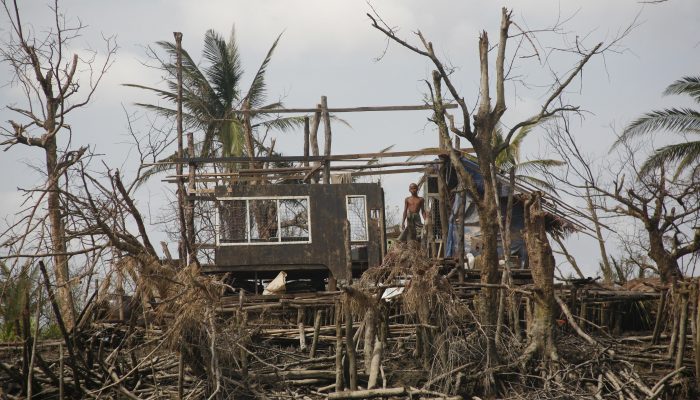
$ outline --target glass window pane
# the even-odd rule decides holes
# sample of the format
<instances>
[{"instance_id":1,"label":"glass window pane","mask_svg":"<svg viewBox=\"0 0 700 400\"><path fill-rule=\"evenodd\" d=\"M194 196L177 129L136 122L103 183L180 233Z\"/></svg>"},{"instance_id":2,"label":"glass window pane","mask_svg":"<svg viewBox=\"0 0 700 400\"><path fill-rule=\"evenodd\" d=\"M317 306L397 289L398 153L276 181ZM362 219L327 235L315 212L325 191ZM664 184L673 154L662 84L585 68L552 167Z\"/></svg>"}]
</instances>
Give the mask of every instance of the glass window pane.
<instances>
[{"instance_id":1,"label":"glass window pane","mask_svg":"<svg viewBox=\"0 0 700 400\"><path fill-rule=\"evenodd\" d=\"M279 213L281 232L281 242L304 242L309 241L308 208L308 199L284 199L279 201Z\"/></svg>"},{"instance_id":2,"label":"glass window pane","mask_svg":"<svg viewBox=\"0 0 700 400\"><path fill-rule=\"evenodd\" d=\"M367 222L366 199L364 196L347 196L347 217L350 224L350 233L351 241L355 242L358 241L368 241Z\"/></svg>"}]
</instances>

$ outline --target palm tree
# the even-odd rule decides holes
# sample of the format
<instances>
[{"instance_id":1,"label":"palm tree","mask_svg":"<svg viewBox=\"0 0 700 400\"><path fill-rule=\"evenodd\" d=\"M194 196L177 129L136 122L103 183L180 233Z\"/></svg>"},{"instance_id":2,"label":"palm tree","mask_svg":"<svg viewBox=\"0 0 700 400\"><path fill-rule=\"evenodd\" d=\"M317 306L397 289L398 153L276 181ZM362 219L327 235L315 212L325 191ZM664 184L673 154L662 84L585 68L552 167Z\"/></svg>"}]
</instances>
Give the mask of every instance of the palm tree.
<instances>
[{"instance_id":1,"label":"palm tree","mask_svg":"<svg viewBox=\"0 0 700 400\"><path fill-rule=\"evenodd\" d=\"M613 144L613 148L619 144L633 137L642 136L657 131L666 131L678 133L684 135L689 134L700 135L700 111L690 108L669 108L661 110L653 110L640 117L627 126L617 141ZM677 163L677 169L676 176L691 166L695 171L700 165L700 140L667 145L658 149L643 164L639 173L643 174L669 163ZM686 95L691 97L695 102L700 103L700 76L692 77L688 76L674 82L665 89L663 95Z\"/></svg>"},{"instance_id":2,"label":"palm tree","mask_svg":"<svg viewBox=\"0 0 700 400\"><path fill-rule=\"evenodd\" d=\"M200 67L192 58L187 51L182 50L183 101L183 119L188 129L202 130L205 138L197 145L200 156L208 156L219 154L223 156L254 156L245 145L246 135L243 114L239 111L245 107L254 109L277 108L282 107L281 101L265 105L266 91L265 73L281 35L276 38L257 71L247 91L243 93L241 89L243 73L243 68L233 28L228 42L219 34L213 30L209 30L205 33L203 55L204 65ZM177 82L176 78L177 67L175 63L158 58L161 67L168 75L166 82L167 89L163 89L136 84L125 84L129 86L147 90L174 104L177 100ZM262 114L254 114L251 118L251 129L265 128L286 130L301 123L300 117L264 119ZM174 118L177 114L176 109L152 104L136 103L138 105L168 118ZM172 42L160 41L156 44L162 48L171 60L177 57L177 46ZM263 144L255 142L254 147L259 148Z\"/></svg>"},{"instance_id":3,"label":"palm tree","mask_svg":"<svg viewBox=\"0 0 700 400\"><path fill-rule=\"evenodd\" d=\"M522 127L512 139L508 147L504 148L497 156L495 162L497 168L502 172L508 172L513 171L515 180L528 183L540 189L550 192L556 192L555 188L545 180L537 178L533 175L540 169L561 166L564 162L552 159L521 160L521 149L522 143L527 136L537 124ZM504 140L502 131L498 128L493 137L494 146L500 146Z\"/></svg>"}]
</instances>

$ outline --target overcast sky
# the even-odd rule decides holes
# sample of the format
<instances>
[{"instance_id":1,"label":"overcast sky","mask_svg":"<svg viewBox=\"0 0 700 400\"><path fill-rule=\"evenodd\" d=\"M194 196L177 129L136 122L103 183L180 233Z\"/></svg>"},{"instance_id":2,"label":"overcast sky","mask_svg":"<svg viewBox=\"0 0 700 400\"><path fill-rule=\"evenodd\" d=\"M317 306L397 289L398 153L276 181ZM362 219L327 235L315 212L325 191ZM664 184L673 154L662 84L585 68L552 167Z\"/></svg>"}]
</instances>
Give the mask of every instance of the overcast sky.
<instances>
[{"instance_id":1,"label":"overcast sky","mask_svg":"<svg viewBox=\"0 0 700 400\"><path fill-rule=\"evenodd\" d=\"M142 65L148 61L144 47L162 39L172 41L174 30L184 33L183 46L199 60L205 30L214 29L227 38L234 24L245 71L244 88L277 35L284 32L267 74L270 99L281 98L287 107L312 107L326 94L330 106L401 105L422 103L432 66L423 58L386 41L382 34L370 27L368 3L360 1L229 1L146 1L142 0L102 1L60 1L60 8L70 20L79 19L89 26L74 44L76 52L86 48L102 50L101 36L116 35L119 49L113 64L90 106L72 114L73 146L89 144L111 165L133 171L133 159L122 106L134 112L133 101L156 102L155 98L121 83L160 84L158 73ZM700 64L700 3L696 0L673 0L652 6L629 0L532 1L410 1L375 1L371 3L389 25L399 28L402 36L417 43L413 32L419 29L434 44L438 56L456 68L452 78L469 104L475 104L478 94L478 56L476 48L479 33L483 28L496 40L501 4L513 9L513 19L524 29L546 28L563 19L572 18L563 26L567 37L543 33L536 38L544 48L569 46L578 38L589 48L599 42L610 41L636 19L638 26L615 48L620 51L593 60L565 97L589 112L584 121L575 123L575 134L584 150L593 157L604 157L615 138L614 132L647 110L680 103L660 96L666 85L684 75L697 75ZM394 144L394 151L436 146L437 134L427 122L428 111L342 115L353 127L334 126L333 151L337 153L371 152ZM534 113L548 91L550 66L563 73L577 61L571 54L552 51L545 67L534 58L516 60L514 74L529 82L529 89L512 82L507 88L508 111L503 122L508 126ZM17 146L0 156L0 216L12 222L20 200L18 187L27 188L41 181L25 164L41 162L41 152ZM156 180L137 195L138 204L154 219L169 188ZM25 22L42 31L50 16L46 1L22 0L19 5ZM409 182L417 176L389 175L383 180L388 205L400 206ZM573 236L569 241L584 268L592 273L597 267L595 247L587 240ZM0 66L0 105L23 104L17 88L7 84L11 79L7 65ZM302 154L301 131L278 135L277 149L287 155ZM534 132L525 144L525 156L543 155L544 140ZM7 16L0 17L0 37L7 38ZM18 118L4 107L0 112L0 122Z\"/></svg>"}]
</instances>

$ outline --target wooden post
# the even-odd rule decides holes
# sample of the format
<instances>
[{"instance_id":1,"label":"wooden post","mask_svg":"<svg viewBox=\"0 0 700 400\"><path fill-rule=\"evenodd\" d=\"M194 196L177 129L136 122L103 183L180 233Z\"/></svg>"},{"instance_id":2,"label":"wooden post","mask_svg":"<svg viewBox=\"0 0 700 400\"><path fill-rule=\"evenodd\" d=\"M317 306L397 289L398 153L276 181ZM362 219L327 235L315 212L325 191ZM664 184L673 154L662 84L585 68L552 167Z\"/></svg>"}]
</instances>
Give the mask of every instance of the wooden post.
<instances>
[{"instance_id":1,"label":"wooden post","mask_svg":"<svg viewBox=\"0 0 700 400\"><path fill-rule=\"evenodd\" d=\"M239 334L241 338L243 335L243 328L247 321L247 312L243 310L243 306L245 299L245 291L242 289L240 289L239 296L239 307L238 314ZM241 343L241 347L239 349L239 354L241 361L241 374L244 379L247 379L248 375L248 353L244 347L245 343Z\"/></svg>"},{"instance_id":2,"label":"wooden post","mask_svg":"<svg viewBox=\"0 0 700 400\"><path fill-rule=\"evenodd\" d=\"M586 304L585 300L587 297L588 291L586 290L582 293L579 312L580 320L579 326L583 329L585 329L588 317L587 302Z\"/></svg>"},{"instance_id":3,"label":"wooden post","mask_svg":"<svg viewBox=\"0 0 700 400\"><path fill-rule=\"evenodd\" d=\"M329 157L331 154L331 144L332 136L331 129L330 116L328 110L327 97L322 95L321 100L322 113L324 122L324 156ZM324 170L323 175L325 184L330 184L330 160L326 159L324 162Z\"/></svg>"},{"instance_id":4,"label":"wooden post","mask_svg":"<svg viewBox=\"0 0 700 400\"><path fill-rule=\"evenodd\" d=\"M672 329L671 334L671 338L669 343L668 352L667 356L669 361L673 361L678 337L679 310L678 304L678 296L672 294L672 301L673 305L672 310L673 310L671 315L673 319ZM677 298L674 301L673 298Z\"/></svg>"},{"instance_id":5,"label":"wooden post","mask_svg":"<svg viewBox=\"0 0 700 400\"><path fill-rule=\"evenodd\" d=\"M666 303L667 291L665 290L661 290L657 310L657 314L656 314L654 330L653 331L651 344L653 345L657 344L660 336L661 331L661 327L664 321L663 316L664 311Z\"/></svg>"},{"instance_id":6,"label":"wooden post","mask_svg":"<svg viewBox=\"0 0 700 400\"><path fill-rule=\"evenodd\" d=\"M321 322L323 314L323 310L318 308L315 310L314 327L312 342L311 347L309 355L310 358L314 358L316 354L318 340L320 332Z\"/></svg>"},{"instance_id":7,"label":"wooden post","mask_svg":"<svg viewBox=\"0 0 700 400\"><path fill-rule=\"evenodd\" d=\"M186 198L186 215L187 237L189 246L188 262L190 263L196 260L195 236L194 219L195 215L194 210L194 200L189 195L194 195L195 191L195 184L196 164L192 162L188 162L188 196ZM195 151L193 133L188 131L187 136L188 158L193 159Z\"/></svg>"},{"instance_id":8,"label":"wooden post","mask_svg":"<svg viewBox=\"0 0 700 400\"><path fill-rule=\"evenodd\" d=\"M305 311L303 307L297 308L297 322L299 333L300 351L306 351L307 346L306 345L306 339L304 329L304 317Z\"/></svg>"},{"instance_id":9,"label":"wooden post","mask_svg":"<svg viewBox=\"0 0 700 400\"><path fill-rule=\"evenodd\" d=\"M685 351L686 333L687 329L688 305L689 299L687 293L683 293L681 296L681 306L679 325L678 344L678 348L676 354L675 365L675 369L678 369L682 367Z\"/></svg>"},{"instance_id":10,"label":"wooden post","mask_svg":"<svg viewBox=\"0 0 700 400\"><path fill-rule=\"evenodd\" d=\"M375 327L375 317L374 304L367 309L365 316L365 325L363 349L364 359L364 369L366 374L370 374L370 365L371 365L374 347Z\"/></svg>"},{"instance_id":11,"label":"wooden post","mask_svg":"<svg viewBox=\"0 0 700 400\"><path fill-rule=\"evenodd\" d=\"M350 300L350 296L346 291L345 296L344 312L345 310L346 344L346 351L349 367L349 385L350 390L357 390L357 370L355 348L353 337L353 319ZM346 265L346 277L348 286L352 285L352 266L351 247L350 224L347 218L344 222L345 251Z\"/></svg>"},{"instance_id":12,"label":"wooden post","mask_svg":"<svg viewBox=\"0 0 700 400\"><path fill-rule=\"evenodd\" d=\"M318 103L316 111L313 118L310 133L310 148L312 156L319 156L318 131L322 115L321 111L323 107ZM314 173L311 177L311 181L314 183L318 183L318 173ZM315 167L318 167L320 164L316 161L311 164Z\"/></svg>"},{"instance_id":13,"label":"wooden post","mask_svg":"<svg viewBox=\"0 0 700 400\"><path fill-rule=\"evenodd\" d=\"M305 117L304 118L304 146L303 151L304 157L309 157L309 150L310 130L309 117L307 116ZM303 165L305 166L309 166L309 162L308 159L304 161Z\"/></svg>"},{"instance_id":14,"label":"wooden post","mask_svg":"<svg viewBox=\"0 0 700 400\"><path fill-rule=\"evenodd\" d=\"M448 231L449 212L450 208L446 179L446 161L441 162L439 166L438 189L440 198L438 203L440 222L440 231L442 247L442 256L439 252L439 247L435 257L440 257L446 255L446 250ZM440 146L444 146L443 142Z\"/></svg>"},{"instance_id":15,"label":"wooden post","mask_svg":"<svg viewBox=\"0 0 700 400\"><path fill-rule=\"evenodd\" d=\"M465 276L465 271L464 267L465 255L464 228L464 221L466 209L467 193L466 189L463 189L463 193L457 193L456 195L461 197L461 199L457 214L457 227L456 227L458 238L457 242L458 250L458 282L463 284ZM456 138L457 141L460 138Z\"/></svg>"},{"instance_id":16,"label":"wooden post","mask_svg":"<svg viewBox=\"0 0 700 400\"><path fill-rule=\"evenodd\" d=\"M336 299L335 306L335 313L336 345L335 352L336 350L335 359L335 370L336 374L335 387L336 392L339 392L343 390L343 377L342 354L342 332L341 328L340 307L340 302Z\"/></svg>"},{"instance_id":17,"label":"wooden post","mask_svg":"<svg viewBox=\"0 0 700 400\"><path fill-rule=\"evenodd\" d=\"M379 226L380 246L380 263L383 263L384 258L387 252L386 228L385 211L384 206L380 211L380 217L378 222ZM384 205L384 193L382 189L382 205Z\"/></svg>"},{"instance_id":18,"label":"wooden post","mask_svg":"<svg viewBox=\"0 0 700 400\"><path fill-rule=\"evenodd\" d=\"M177 89L177 115L176 119L177 127L177 157L182 159L183 153L183 128L182 95L183 91L182 87L183 83L182 72L182 38L183 36L181 32L173 32L176 43L176 52L177 56L176 67ZM182 181L183 167L179 162L176 166L176 174L181 178L178 178L178 214L180 226L179 260L182 265L186 265L188 256L185 211L185 200L184 185Z\"/></svg>"}]
</instances>

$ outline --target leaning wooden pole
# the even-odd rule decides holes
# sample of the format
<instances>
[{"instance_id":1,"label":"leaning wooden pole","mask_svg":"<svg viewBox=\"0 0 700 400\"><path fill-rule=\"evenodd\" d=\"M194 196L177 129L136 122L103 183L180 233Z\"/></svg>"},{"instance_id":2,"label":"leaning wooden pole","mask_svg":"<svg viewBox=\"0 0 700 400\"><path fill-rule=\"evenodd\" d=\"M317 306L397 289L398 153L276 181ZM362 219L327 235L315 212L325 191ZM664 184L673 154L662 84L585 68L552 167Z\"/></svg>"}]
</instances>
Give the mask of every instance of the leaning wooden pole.
<instances>
[{"instance_id":1,"label":"leaning wooden pole","mask_svg":"<svg viewBox=\"0 0 700 400\"><path fill-rule=\"evenodd\" d=\"M309 354L309 358L315 358L320 332L321 322L323 315L323 310L320 309L316 309L315 312L314 324L314 328L312 342Z\"/></svg>"},{"instance_id":2,"label":"leaning wooden pole","mask_svg":"<svg viewBox=\"0 0 700 400\"><path fill-rule=\"evenodd\" d=\"M183 91L182 68L182 38L183 36L181 32L174 32L177 52L176 70L177 86L177 115L176 119L177 127L177 156L181 159L183 155L183 128L182 95ZM178 215L180 226L180 243L178 247L179 259L182 264L187 265L188 248L187 229L185 213L185 191L182 177L183 171L182 164L176 164L176 174L181 177L177 180Z\"/></svg>"}]
</instances>

